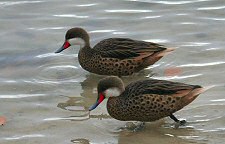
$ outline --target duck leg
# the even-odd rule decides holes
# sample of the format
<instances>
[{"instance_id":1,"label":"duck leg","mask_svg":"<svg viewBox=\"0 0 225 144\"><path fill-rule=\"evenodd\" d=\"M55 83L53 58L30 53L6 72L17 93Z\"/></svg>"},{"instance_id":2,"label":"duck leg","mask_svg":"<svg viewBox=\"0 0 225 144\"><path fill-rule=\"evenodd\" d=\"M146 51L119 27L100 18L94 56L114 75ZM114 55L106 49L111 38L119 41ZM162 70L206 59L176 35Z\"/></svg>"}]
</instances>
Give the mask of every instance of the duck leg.
<instances>
[{"instance_id":1,"label":"duck leg","mask_svg":"<svg viewBox=\"0 0 225 144\"><path fill-rule=\"evenodd\" d=\"M170 116L171 120L172 119L177 123L179 123L181 125L185 125L186 121L184 120L178 120L172 113Z\"/></svg>"},{"instance_id":2,"label":"duck leg","mask_svg":"<svg viewBox=\"0 0 225 144\"><path fill-rule=\"evenodd\" d=\"M134 132L136 132L144 129L145 125L145 122L140 122L142 123L138 124L134 130Z\"/></svg>"}]
</instances>

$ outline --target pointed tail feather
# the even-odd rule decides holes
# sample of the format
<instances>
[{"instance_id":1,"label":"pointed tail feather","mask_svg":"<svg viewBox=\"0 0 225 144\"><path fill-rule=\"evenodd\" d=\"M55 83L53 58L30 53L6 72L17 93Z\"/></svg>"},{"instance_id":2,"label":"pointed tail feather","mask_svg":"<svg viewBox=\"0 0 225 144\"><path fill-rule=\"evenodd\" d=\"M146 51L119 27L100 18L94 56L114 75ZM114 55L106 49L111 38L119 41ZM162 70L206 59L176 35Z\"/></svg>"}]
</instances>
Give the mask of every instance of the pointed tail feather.
<instances>
[{"instance_id":1,"label":"pointed tail feather","mask_svg":"<svg viewBox=\"0 0 225 144\"><path fill-rule=\"evenodd\" d=\"M170 53L176 49L177 48L167 48L166 50L162 51L156 56L161 57L162 57Z\"/></svg>"},{"instance_id":2,"label":"pointed tail feather","mask_svg":"<svg viewBox=\"0 0 225 144\"><path fill-rule=\"evenodd\" d=\"M188 104L192 102L192 101L198 97L198 95L199 95L204 92L216 86L214 85L212 86L210 86L197 88L192 91L184 97L184 99L187 105Z\"/></svg>"},{"instance_id":3,"label":"pointed tail feather","mask_svg":"<svg viewBox=\"0 0 225 144\"><path fill-rule=\"evenodd\" d=\"M193 91L191 92L195 95L198 95L216 86L214 85L210 86L208 86L196 89ZM196 90L196 91L195 92L195 90Z\"/></svg>"}]
</instances>

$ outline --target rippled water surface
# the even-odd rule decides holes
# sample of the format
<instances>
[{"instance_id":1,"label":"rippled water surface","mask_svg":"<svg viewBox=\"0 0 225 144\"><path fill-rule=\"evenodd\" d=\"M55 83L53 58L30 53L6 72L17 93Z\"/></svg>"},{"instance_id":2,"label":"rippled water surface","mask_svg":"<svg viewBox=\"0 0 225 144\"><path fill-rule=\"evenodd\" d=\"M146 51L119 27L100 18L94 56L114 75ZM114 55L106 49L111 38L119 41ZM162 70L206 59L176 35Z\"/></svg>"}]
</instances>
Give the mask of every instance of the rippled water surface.
<instances>
[{"instance_id":1,"label":"rippled water surface","mask_svg":"<svg viewBox=\"0 0 225 144\"><path fill-rule=\"evenodd\" d=\"M140 144L159 143L164 144L215 143L225 143L225 95L225 40L225 0L169 0L107 0L103 1L91 0L42 0L38 1L0 1L0 41L1 45L0 54L0 116L6 117L7 121L5 125L0 127L0 144L7 144L17 143L22 144L46 143L51 144L74 143L78 144L99 143ZM64 35L67 29L75 26L84 27L90 34L92 46L104 38L115 37L124 37L155 42L171 47L177 47L176 51L163 58L154 65L135 75L123 78L126 84L139 79L147 79L151 76L155 78L164 79L206 86L215 84L215 87L200 95L193 103L176 113L178 117L189 121L186 126L175 129L173 121L168 118L152 123L147 123L144 129L136 132L126 129L125 125L130 124L112 119L107 113L104 102L94 111L89 114L88 107L96 100L96 85L101 76L91 74L80 67L77 56L80 47L74 47L60 54L54 54L55 50L61 46L64 40ZM176 67L182 72L174 76L165 76L166 69Z\"/></svg>"}]
</instances>

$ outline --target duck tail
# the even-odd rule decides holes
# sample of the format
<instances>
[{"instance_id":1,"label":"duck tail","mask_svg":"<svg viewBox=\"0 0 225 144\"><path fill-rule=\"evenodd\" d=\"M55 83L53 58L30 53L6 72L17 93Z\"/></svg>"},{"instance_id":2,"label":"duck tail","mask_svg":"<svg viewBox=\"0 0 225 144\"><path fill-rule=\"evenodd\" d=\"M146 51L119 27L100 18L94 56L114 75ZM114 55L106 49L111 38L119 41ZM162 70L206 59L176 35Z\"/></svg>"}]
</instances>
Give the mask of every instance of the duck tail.
<instances>
[{"instance_id":1,"label":"duck tail","mask_svg":"<svg viewBox=\"0 0 225 144\"><path fill-rule=\"evenodd\" d=\"M197 89L195 93L197 95L198 93L198 95L216 86L214 85L210 86L208 86Z\"/></svg>"},{"instance_id":2,"label":"duck tail","mask_svg":"<svg viewBox=\"0 0 225 144\"><path fill-rule=\"evenodd\" d=\"M150 66L148 65L152 65L160 59L165 55L175 50L175 48L166 48L165 50L159 51L153 54L154 53L149 53L138 58L144 59L144 62L142 63L141 70L144 66L144 68Z\"/></svg>"},{"instance_id":3,"label":"duck tail","mask_svg":"<svg viewBox=\"0 0 225 144\"><path fill-rule=\"evenodd\" d=\"M177 48L166 48L166 49L162 51L159 53L158 53L157 57L162 57L170 53L176 49Z\"/></svg>"},{"instance_id":4,"label":"duck tail","mask_svg":"<svg viewBox=\"0 0 225 144\"><path fill-rule=\"evenodd\" d=\"M203 87L199 86L195 86L197 87L189 93L184 97L184 101L188 104L190 103L195 99L202 93L216 86L213 86L215 85L211 86Z\"/></svg>"}]
</instances>

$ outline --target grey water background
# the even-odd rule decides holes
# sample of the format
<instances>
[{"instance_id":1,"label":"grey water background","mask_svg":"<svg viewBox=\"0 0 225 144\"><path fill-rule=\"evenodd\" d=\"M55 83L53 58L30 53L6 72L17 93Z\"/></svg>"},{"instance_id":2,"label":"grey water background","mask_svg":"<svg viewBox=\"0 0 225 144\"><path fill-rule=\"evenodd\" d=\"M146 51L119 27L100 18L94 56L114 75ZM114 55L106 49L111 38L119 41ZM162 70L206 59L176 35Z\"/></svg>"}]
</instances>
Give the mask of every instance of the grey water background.
<instances>
[{"instance_id":1,"label":"grey water background","mask_svg":"<svg viewBox=\"0 0 225 144\"><path fill-rule=\"evenodd\" d=\"M101 144L138 144L159 143L163 144L216 143L225 143L225 95L225 73L225 0L219 0L109 0L100 1L94 0L67 0L13 1L0 1L0 45L0 116L7 117L7 123L0 127L0 144L7 144L15 143L20 144L60 143L92 144L96 143ZM115 37L127 37L135 39L156 42L166 46L178 48L174 52L164 57L154 65L135 75L123 78L126 84L139 79L146 79L150 77L206 86L215 85L215 87L200 95L193 103L176 113L177 117L188 121L187 125L174 130L174 123L168 118L152 123L147 123L143 130L136 132L125 129L126 122L121 122L111 118L106 111L105 102L94 111L89 114L88 107L96 100L96 85L101 76L91 74L80 67L77 57L79 47L71 48L60 54L53 54L63 43L65 33L70 27L84 27L90 34L92 46L104 38ZM183 73L173 76L165 76L166 69L175 67L181 69Z\"/></svg>"}]
</instances>

